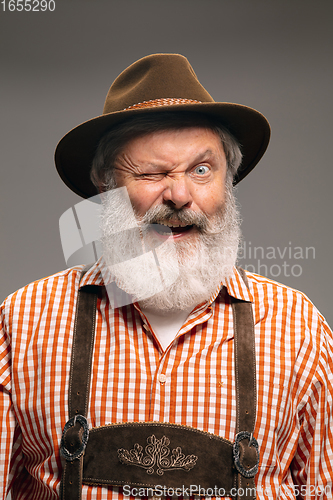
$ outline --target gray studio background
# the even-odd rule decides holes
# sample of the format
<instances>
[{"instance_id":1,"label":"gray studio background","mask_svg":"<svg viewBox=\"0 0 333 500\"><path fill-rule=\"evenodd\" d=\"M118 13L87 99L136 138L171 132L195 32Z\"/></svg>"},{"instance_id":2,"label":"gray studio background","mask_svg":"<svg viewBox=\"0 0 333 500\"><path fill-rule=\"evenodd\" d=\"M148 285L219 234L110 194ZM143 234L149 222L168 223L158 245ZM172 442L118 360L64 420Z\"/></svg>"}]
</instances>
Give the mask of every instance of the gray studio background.
<instances>
[{"instance_id":1,"label":"gray studio background","mask_svg":"<svg viewBox=\"0 0 333 500\"><path fill-rule=\"evenodd\" d=\"M259 272L298 289L307 294L332 325L333 321L332 292L332 118L332 24L333 4L331 0L98 0L56 0L55 12L0 12L1 52L1 264L0 301L21 286L65 268L58 227L59 219L64 212L81 200L62 183L53 165L53 153L58 140L74 126L101 113L108 88L116 76L136 59L155 52L178 52L187 56L202 83L217 101L228 101L249 105L264 113L272 125L272 138L268 152L256 168L238 187L238 197L241 208L245 249L239 264L253 266ZM255 252L255 246L263 249Z\"/></svg>"}]
</instances>

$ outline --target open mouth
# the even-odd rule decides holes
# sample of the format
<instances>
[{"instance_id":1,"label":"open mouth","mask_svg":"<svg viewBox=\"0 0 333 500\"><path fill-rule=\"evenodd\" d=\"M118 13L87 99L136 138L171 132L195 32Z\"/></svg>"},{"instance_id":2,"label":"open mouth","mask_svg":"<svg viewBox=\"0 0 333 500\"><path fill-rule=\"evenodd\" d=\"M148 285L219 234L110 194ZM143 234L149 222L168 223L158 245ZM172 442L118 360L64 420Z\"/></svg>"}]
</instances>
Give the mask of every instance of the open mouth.
<instances>
[{"instance_id":1,"label":"open mouth","mask_svg":"<svg viewBox=\"0 0 333 500\"><path fill-rule=\"evenodd\" d=\"M180 223L178 224L176 223L167 222L163 223L151 224L153 230L157 232L160 235L165 236L178 235L189 232L190 230L194 228L194 225L184 225Z\"/></svg>"}]
</instances>

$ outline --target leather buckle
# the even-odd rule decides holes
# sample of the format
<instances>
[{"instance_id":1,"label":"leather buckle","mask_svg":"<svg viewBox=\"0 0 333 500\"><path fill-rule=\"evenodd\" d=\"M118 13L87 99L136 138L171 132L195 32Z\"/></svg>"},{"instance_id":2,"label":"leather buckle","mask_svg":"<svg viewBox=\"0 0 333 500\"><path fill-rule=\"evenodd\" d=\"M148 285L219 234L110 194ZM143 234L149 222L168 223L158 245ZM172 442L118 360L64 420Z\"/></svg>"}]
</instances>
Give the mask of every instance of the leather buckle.
<instances>
[{"instance_id":1,"label":"leather buckle","mask_svg":"<svg viewBox=\"0 0 333 500\"><path fill-rule=\"evenodd\" d=\"M87 419L82 415L76 415L67 421L64 427L60 445L60 452L62 456L67 460L65 461L71 462L80 458L84 454L88 440L89 436L89 431ZM82 424L80 428L71 432L70 433L70 429L77 425L76 423ZM75 441L79 441L80 446L75 448ZM73 451L69 451L67 448L69 444ZM70 440L74 442L65 443L67 438L67 442ZM70 436L67 436L69 430Z\"/></svg>"},{"instance_id":2,"label":"leather buckle","mask_svg":"<svg viewBox=\"0 0 333 500\"><path fill-rule=\"evenodd\" d=\"M246 431L241 431L236 435L234 444L233 445L233 454L234 464L238 472L243 476L247 478L251 478L255 476L258 472L259 458L259 446L257 440L253 436L253 434ZM247 469L241 464L240 459L240 451L239 442L245 439L249 439L248 446L252 446L255 448L257 456L257 461L255 465L251 468Z\"/></svg>"}]
</instances>

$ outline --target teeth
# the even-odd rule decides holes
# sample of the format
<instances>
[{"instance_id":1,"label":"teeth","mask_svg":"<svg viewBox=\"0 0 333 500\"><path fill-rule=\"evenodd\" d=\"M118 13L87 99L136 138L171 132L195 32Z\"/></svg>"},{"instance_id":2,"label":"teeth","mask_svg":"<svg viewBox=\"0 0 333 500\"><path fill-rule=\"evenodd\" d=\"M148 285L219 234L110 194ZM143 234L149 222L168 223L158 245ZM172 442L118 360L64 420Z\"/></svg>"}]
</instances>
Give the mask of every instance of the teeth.
<instances>
[{"instance_id":1,"label":"teeth","mask_svg":"<svg viewBox=\"0 0 333 500\"><path fill-rule=\"evenodd\" d=\"M170 222L165 222L159 221L158 224L163 225L169 227L176 227L174 228L182 227L186 227L186 224L184 224L178 223L178 224Z\"/></svg>"}]
</instances>

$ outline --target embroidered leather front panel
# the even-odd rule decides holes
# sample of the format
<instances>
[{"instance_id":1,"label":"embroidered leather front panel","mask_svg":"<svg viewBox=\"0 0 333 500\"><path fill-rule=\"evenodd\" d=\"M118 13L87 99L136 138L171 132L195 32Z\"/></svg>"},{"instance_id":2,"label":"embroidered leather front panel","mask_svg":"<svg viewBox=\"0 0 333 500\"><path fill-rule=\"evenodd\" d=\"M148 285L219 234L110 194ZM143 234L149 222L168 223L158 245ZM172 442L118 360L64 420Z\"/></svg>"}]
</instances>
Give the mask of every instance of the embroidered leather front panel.
<instances>
[{"instance_id":1,"label":"embroidered leather front panel","mask_svg":"<svg viewBox=\"0 0 333 500\"><path fill-rule=\"evenodd\" d=\"M163 475L165 471L178 469L182 469L188 471L195 466L198 458L196 455L189 455L185 456L182 452L182 448L178 447L172 450L172 453L170 457L170 449L169 447L170 441L165 435L160 439L156 439L155 435L152 435L147 438L147 445L145 448L145 456L143 453L143 447L139 444L137 442L131 450L122 449L118 449L118 457L120 462L127 465L133 465L144 468L148 474L152 474L156 471L158 475Z\"/></svg>"},{"instance_id":2,"label":"embroidered leather front panel","mask_svg":"<svg viewBox=\"0 0 333 500\"><path fill-rule=\"evenodd\" d=\"M232 452L233 448L232 443L218 436L189 427L170 423L150 422L127 422L90 429L89 438L85 452L83 468L83 483L93 485L136 486L155 487L159 485L176 488L199 484L204 488L224 488L227 493L234 485L234 465Z\"/></svg>"}]
</instances>

